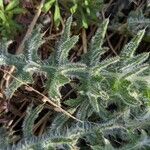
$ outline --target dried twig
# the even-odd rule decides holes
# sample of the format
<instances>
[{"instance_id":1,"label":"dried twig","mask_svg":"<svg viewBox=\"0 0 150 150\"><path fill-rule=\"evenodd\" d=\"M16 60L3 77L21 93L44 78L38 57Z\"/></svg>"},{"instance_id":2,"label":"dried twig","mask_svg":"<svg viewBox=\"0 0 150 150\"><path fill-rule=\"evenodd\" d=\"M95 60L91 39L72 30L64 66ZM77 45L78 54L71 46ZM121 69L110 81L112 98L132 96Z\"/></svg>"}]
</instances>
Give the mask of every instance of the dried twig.
<instances>
[{"instance_id":1,"label":"dried twig","mask_svg":"<svg viewBox=\"0 0 150 150\"><path fill-rule=\"evenodd\" d=\"M61 31L55 34L52 34L50 36L43 38L47 41L48 40L53 40L57 38L55 37L58 37L63 34L65 26L64 23L64 22L61 18L61 23L62 27ZM51 33L51 31L49 32ZM51 26L52 28L52 25ZM51 29L50 28L50 30L51 30Z\"/></svg>"},{"instance_id":2,"label":"dried twig","mask_svg":"<svg viewBox=\"0 0 150 150\"><path fill-rule=\"evenodd\" d=\"M49 112L46 113L34 126L33 132L34 132L38 129L40 125L44 123L46 120L47 122L47 120L51 114L50 110ZM42 128L42 130L41 133L43 130Z\"/></svg>"},{"instance_id":3,"label":"dried twig","mask_svg":"<svg viewBox=\"0 0 150 150\"><path fill-rule=\"evenodd\" d=\"M43 97L42 102L44 103L48 102L47 103L54 107L54 110L57 109L61 112L65 114L71 118L79 122L84 122L80 120L73 116L68 112L56 104L47 97L32 87L30 86L26 83L20 80L11 74L7 71L3 69L0 68L0 70L8 74L12 77L19 82L23 84L29 88L32 90L30 91L33 91L39 95Z\"/></svg>"}]
</instances>

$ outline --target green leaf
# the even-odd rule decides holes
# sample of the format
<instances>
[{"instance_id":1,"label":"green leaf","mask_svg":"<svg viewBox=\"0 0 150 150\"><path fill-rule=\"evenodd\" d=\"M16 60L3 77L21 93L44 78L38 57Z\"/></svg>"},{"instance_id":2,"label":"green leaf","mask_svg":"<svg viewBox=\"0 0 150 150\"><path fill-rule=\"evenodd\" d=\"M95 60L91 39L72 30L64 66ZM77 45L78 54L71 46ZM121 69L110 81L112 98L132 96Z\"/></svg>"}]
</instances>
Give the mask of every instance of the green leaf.
<instances>
[{"instance_id":1,"label":"green leaf","mask_svg":"<svg viewBox=\"0 0 150 150\"><path fill-rule=\"evenodd\" d=\"M60 9L58 3L58 1L56 0L55 5L54 19L54 22L57 28L60 24L61 20Z\"/></svg>"},{"instance_id":2,"label":"green leaf","mask_svg":"<svg viewBox=\"0 0 150 150\"><path fill-rule=\"evenodd\" d=\"M4 11L4 7L3 0L0 0L0 10Z\"/></svg>"},{"instance_id":3,"label":"green leaf","mask_svg":"<svg viewBox=\"0 0 150 150\"><path fill-rule=\"evenodd\" d=\"M25 12L25 9L21 8L16 8L10 11L12 12L10 12L12 15L21 14Z\"/></svg>"},{"instance_id":4,"label":"green leaf","mask_svg":"<svg viewBox=\"0 0 150 150\"><path fill-rule=\"evenodd\" d=\"M44 12L48 12L52 6L55 2L57 0L50 0L48 1L44 4L44 5L42 9Z\"/></svg>"},{"instance_id":5,"label":"green leaf","mask_svg":"<svg viewBox=\"0 0 150 150\"><path fill-rule=\"evenodd\" d=\"M77 11L78 7L78 4L76 3L70 8L70 12L73 14Z\"/></svg>"},{"instance_id":6,"label":"green leaf","mask_svg":"<svg viewBox=\"0 0 150 150\"><path fill-rule=\"evenodd\" d=\"M82 26L86 29L88 28L88 24L87 19L85 15L81 9L82 22Z\"/></svg>"},{"instance_id":7,"label":"green leaf","mask_svg":"<svg viewBox=\"0 0 150 150\"><path fill-rule=\"evenodd\" d=\"M9 11L13 9L18 6L20 2L18 1L20 0L11 0L13 1L9 1L11 2L6 6L5 11Z\"/></svg>"},{"instance_id":8,"label":"green leaf","mask_svg":"<svg viewBox=\"0 0 150 150\"><path fill-rule=\"evenodd\" d=\"M7 19L3 11L1 9L0 12L0 17L4 23L5 21L6 23Z\"/></svg>"},{"instance_id":9,"label":"green leaf","mask_svg":"<svg viewBox=\"0 0 150 150\"><path fill-rule=\"evenodd\" d=\"M88 0L85 0L84 3L86 7L86 11L89 16L91 12L89 6L90 5Z\"/></svg>"}]
</instances>

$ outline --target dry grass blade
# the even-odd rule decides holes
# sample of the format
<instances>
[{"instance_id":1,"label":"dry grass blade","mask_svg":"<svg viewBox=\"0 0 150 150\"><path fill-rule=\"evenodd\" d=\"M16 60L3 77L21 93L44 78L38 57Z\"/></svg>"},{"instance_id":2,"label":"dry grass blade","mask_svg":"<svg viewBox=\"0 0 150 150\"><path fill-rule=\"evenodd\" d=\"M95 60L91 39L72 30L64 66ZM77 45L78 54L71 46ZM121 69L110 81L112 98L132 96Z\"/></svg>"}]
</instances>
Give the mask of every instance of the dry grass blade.
<instances>
[{"instance_id":1,"label":"dry grass blade","mask_svg":"<svg viewBox=\"0 0 150 150\"><path fill-rule=\"evenodd\" d=\"M45 0L42 0L39 6L38 10L33 19L28 29L24 38L18 48L16 52L16 54L18 54L22 52L24 48L24 46L26 41L30 36L37 21L41 13L42 8L45 2Z\"/></svg>"}]
</instances>

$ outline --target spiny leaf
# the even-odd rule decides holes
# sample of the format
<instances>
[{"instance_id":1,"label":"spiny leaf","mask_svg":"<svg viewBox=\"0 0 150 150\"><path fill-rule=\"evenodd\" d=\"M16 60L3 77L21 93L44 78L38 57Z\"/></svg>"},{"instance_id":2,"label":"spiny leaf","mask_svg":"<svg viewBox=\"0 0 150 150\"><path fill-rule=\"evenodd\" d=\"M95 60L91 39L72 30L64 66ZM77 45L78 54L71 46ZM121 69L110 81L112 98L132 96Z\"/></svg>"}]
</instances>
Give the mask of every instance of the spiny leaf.
<instances>
[{"instance_id":1,"label":"spiny leaf","mask_svg":"<svg viewBox=\"0 0 150 150\"><path fill-rule=\"evenodd\" d=\"M75 98L77 99L70 99L65 101L64 104L65 104L71 107L76 107L81 104L82 100L83 99L79 99Z\"/></svg>"},{"instance_id":2,"label":"spiny leaf","mask_svg":"<svg viewBox=\"0 0 150 150\"><path fill-rule=\"evenodd\" d=\"M5 94L8 99L10 99L18 88L25 83L26 84L31 83L33 82L32 75L31 77L30 73L24 71L24 68L21 67L24 67L24 64L18 63L18 64L14 66L18 67L16 68L15 77L16 78L19 80L13 79L13 80L7 88L6 87ZM13 63L15 64L18 62L13 61Z\"/></svg>"},{"instance_id":3,"label":"spiny leaf","mask_svg":"<svg viewBox=\"0 0 150 150\"><path fill-rule=\"evenodd\" d=\"M91 42L89 51L90 51L89 53L90 65L93 66L98 63L101 55L106 52L105 49L102 48L102 45L104 41L105 35L107 30L108 22L109 24L109 19L105 19L97 31L94 37L93 37Z\"/></svg>"},{"instance_id":4,"label":"spiny leaf","mask_svg":"<svg viewBox=\"0 0 150 150\"><path fill-rule=\"evenodd\" d=\"M0 44L0 65L9 65L8 62L8 54L9 56L8 51L8 47L10 43L11 42L7 42L5 39L1 41Z\"/></svg>"},{"instance_id":5,"label":"spiny leaf","mask_svg":"<svg viewBox=\"0 0 150 150\"><path fill-rule=\"evenodd\" d=\"M101 70L114 63L118 62L120 58L118 57L114 57L116 58L112 58L105 60L97 65L93 67L93 70L94 74L99 74Z\"/></svg>"},{"instance_id":6,"label":"spiny leaf","mask_svg":"<svg viewBox=\"0 0 150 150\"><path fill-rule=\"evenodd\" d=\"M129 69L133 68L145 62L149 57L149 53L143 52L145 53L139 54L131 58L126 60L126 61L123 62L123 65L121 69L123 72L128 69Z\"/></svg>"},{"instance_id":7,"label":"spiny leaf","mask_svg":"<svg viewBox=\"0 0 150 150\"><path fill-rule=\"evenodd\" d=\"M62 74L65 76L72 77L76 77L80 78L82 76L83 78L86 74L86 65L81 63L67 63L66 65L62 65L60 68L61 75Z\"/></svg>"},{"instance_id":8,"label":"spiny leaf","mask_svg":"<svg viewBox=\"0 0 150 150\"><path fill-rule=\"evenodd\" d=\"M59 62L59 58L61 55L63 49L61 47L65 42L69 41L70 37L70 31L72 20L72 16L68 18L65 25L64 31L59 41L56 46L57 47L57 51L56 49L54 56L56 60L54 61Z\"/></svg>"},{"instance_id":9,"label":"spiny leaf","mask_svg":"<svg viewBox=\"0 0 150 150\"><path fill-rule=\"evenodd\" d=\"M38 55L38 50L40 46L44 43L43 36L44 35L40 33L40 29L41 31L40 27L37 27L33 32L31 36L26 42L24 54L26 56L27 60L27 61L31 62L31 61L35 62L40 63L40 59Z\"/></svg>"},{"instance_id":10,"label":"spiny leaf","mask_svg":"<svg viewBox=\"0 0 150 150\"><path fill-rule=\"evenodd\" d=\"M69 52L74 46L77 42L79 38L77 37L79 36L74 36L70 38L59 47L59 50L60 54L57 59L58 59L59 65L64 64L68 62L68 58Z\"/></svg>"},{"instance_id":11,"label":"spiny leaf","mask_svg":"<svg viewBox=\"0 0 150 150\"><path fill-rule=\"evenodd\" d=\"M22 85L23 85L23 82L27 84L28 83L32 83L32 77L29 73L24 70L24 68L27 62L26 61L24 55L21 54L17 55L13 55L8 53L7 50L8 49L5 49L6 51L4 56L3 52L0 56L1 65L14 66L15 68L15 77L19 79L22 82L17 81L14 79L6 89L5 92L7 98L11 98L16 90ZM7 48L7 46L4 47Z\"/></svg>"},{"instance_id":12,"label":"spiny leaf","mask_svg":"<svg viewBox=\"0 0 150 150\"><path fill-rule=\"evenodd\" d=\"M89 100L89 101L95 111L98 113L100 112L99 104L98 99L98 97L91 93L89 93L88 95L87 93Z\"/></svg>"},{"instance_id":13,"label":"spiny leaf","mask_svg":"<svg viewBox=\"0 0 150 150\"><path fill-rule=\"evenodd\" d=\"M139 31L135 37L127 44L126 44L121 52L121 56L124 57L133 57L133 56L141 41L145 33L145 29L140 31Z\"/></svg>"},{"instance_id":14,"label":"spiny leaf","mask_svg":"<svg viewBox=\"0 0 150 150\"><path fill-rule=\"evenodd\" d=\"M54 130L55 132L56 128L58 129L61 129L69 119L69 117L63 114L59 114L54 120L51 126L51 130L53 131ZM76 109L69 109L68 112L72 114L74 113Z\"/></svg>"},{"instance_id":15,"label":"spiny leaf","mask_svg":"<svg viewBox=\"0 0 150 150\"><path fill-rule=\"evenodd\" d=\"M34 32L31 38L32 42L28 41L26 48L28 48L29 55L25 51L24 55L12 55L7 52L6 45L1 45L3 53L0 54L1 62L7 65L14 66L16 69L15 76L18 80L13 80L10 85L10 90L13 89L13 93L17 88L23 84L32 83L32 77L33 73L40 73L46 76L47 80L46 84L44 84L45 90L49 94L49 98L60 106L63 104L68 104L63 106L71 111L70 112L75 114L76 117L84 121L83 123L76 125L73 121L69 122L69 117L61 113L53 119L50 128L44 136L36 137L32 135L32 131L35 119L37 118L43 107L41 105L32 110L29 107L30 110L25 120L23 127L24 137L16 146L12 146L10 150L35 149L58 149L63 147L65 149L75 149L77 142L84 138L86 140L88 136L88 145L94 149L110 149L114 148L114 144L116 141L121 144L119 148L125 150L134 146L137 148L141 143L142 147L149 146L149 138L145 137L149 134L149 123L150 125L149 116L149 112L142 114L143 110L149 110L149 92L150 86L149 81L150 75L149 66L149 62L146 62L148 58L148 53L145 53L135 56L134 53L145 31L142 31L125 46L124 50L119 57L111 58L100 62L100 56L106 52L107 50L102 47L108 23L108 19L106 19L96 33L92 40L91 45L88 51L88 57L85 57L86 61L82 60L82 63L70 63L67 58L70 50L73 47L77 40L77 36L70 37L70 30L72 18L69 18L66 23L67 25L55 52L54 59L55 60L44 62L39 59L37 53L38 48L42 42L36 43L38 40L42 41L42 35L38 32ZM80 83L77 89L77 99L69 100L65 102L61 101L61 97L60 90L65 84L70 82L71 77L77 77ZM131 113L126 118L123 116L127 111ZM147 131L144 137L143 130ZM117 139L124 142L118 142ZM101 121L101 125L97 123ZM94 123L87 123L91 121ZM138 134L134 134L138 131Z\"/></svg>"},{"instance_id":16,"label":"spiny leaf","mask_svg":"<svg viewBox=\"0 0 150 150\"><path fill-rule=\"evenodd\" d=\"M23 127L23 133L24 137L29 137L34 134L32 132L34 124L34 123L37 118L39 114L42 110L43 109L43 105L41 105L37 106L35 109L32 109L31 105L27 110L27 114L24 120Z\"/></svg>"},{"instance_id":17,"label":"spiny leaf","mask_svg":"<svg viewBox=\"0 0 150 150\"><path fill-rule=\"evenodd\" d=\"M60 87L65 85L65 84L70 82L70 79L62 75L57 72L56 72L52 78L52 81L50 78L47 82L46 89L48 90L49 96L51 99L59 105L60 105L61 94L60 93Z\"/></svg>"},{"instance_id":18,"label":"spiny leaf","mask_svg":"<svg viewBox=\"0 0 150 150\"><path fill-rule=\"evenodd\" d=\"M137 75L143 72L149 68L149 65L147 64L142 64L144 65L139 65L139 66L132 68L134 69L129 70L125 73L121 75L123 77L121 78L125 78L128 79L132 81L132 78L136 77Z\"/></svg>"},{"instance_id":19,"label":"spiny leaf","mask_svg":"<svg viewBox=\"0 0 150 150\"><path fill-rule=\"evenodd\" d=\"M131 96L126 92L127 93L121 92L118 94L117 94L116 98L121 99L119 100L123 101L124 104L135 107L136 106L141 104L139 100L134 98L134 97Z\"/></svg>"},{"instance_id":20,"label":"spiny leaf","mask_svg":"<svg viewBox=\"0 0 150 150\"><path fill-rule=\"evenodd\" d=\"M64 32L63 33L60 39L60 42L59 43L61 44L68 40L70 37L71 33L70 32L71 28L72 20L73 19L71 15L67 20L65 24Z\"/></svg>"}]
</instances>

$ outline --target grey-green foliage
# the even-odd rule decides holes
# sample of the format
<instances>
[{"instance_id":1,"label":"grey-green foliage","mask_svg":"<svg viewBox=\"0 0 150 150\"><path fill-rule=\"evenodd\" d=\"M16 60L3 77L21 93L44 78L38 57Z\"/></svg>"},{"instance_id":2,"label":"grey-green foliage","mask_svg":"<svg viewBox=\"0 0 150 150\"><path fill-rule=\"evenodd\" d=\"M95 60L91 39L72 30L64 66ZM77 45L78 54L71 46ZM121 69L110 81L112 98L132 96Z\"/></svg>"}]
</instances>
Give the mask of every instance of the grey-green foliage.
<instances>
[{"instance_id":1,"label":"grey-green foliage","mask_svg":"<svg viewBox=\"0 0 150 150\"><path fill-rule=\"evenodd\" d=\"M78 147L83 148L79 140L84 139L87 143L85 149L91 148L93 150L109 150L118 149L123 150L130 149L137 150L150 148L149 128L150 124L149 110L150 92L150 68L148 59L150 54L145 52L135 55L136 51L145 33L145 29L139 31L131 41L124 46L119 56L103 59L103 55L108 51L108 48L103 47L104 40L109 20L105 19L98 29L89 46L88 53L83 56L80 62L74 63L69 62L68 57L69 51L74 46L78 39L78 36L70 36L70 30L72 19L71 17L67 20L65 30L60 40L56 45L56 49L49 59L42 61L37 54L38 47L43 43L42 36L40 33L38 27L26 44L25 53L18 55L12 55L7 52L7 47L1 43L1 49L0 62L4 65L14 65L16 68L15 76L20 80L13 80L9 87L6 90L6 96L12 96L16 89L24 83L31 83L30 79L34 73L40 73L46 75L47 79L45 86L51 99L58 104L61 105L61 99L60 88L65 84L70 82L72 78L76 77L80 80L80 84L77 89L78 97L75 99L70 99L64 102L69 107L68 112L72 113L84 122L79 125L64 114L58 113L54 119L49 129L47 129L46 134L40 137L35 137L32 133L34 122L41 110L41 106L29 111L23 125L23 131L24 135L21 141L16 145L8 147L8 149L17 149L22 150L31 149L35 150L40 149L58 149L73 150ZM7 93L11 90L10 94Z\"/></svg>"},{"instance_id":2,"label":"grey-green foliage","mask_svg":"<svg viewBox=\"0 0 150 150\"><path fill-rule=\"evenodd\" d=\"M17 55L18 56L14 55L13 55L9 53L8 52L8 45L9 41L8 43L5 41L1 41L0 44L0 52L1 50L0 59L0 64L2 65L15 66L15 77L22 81L25 81L25 83L31 83L32 81L31 77L30 76L27 72L23 70L23 68L27 63L27 62L23 54ZM21 86L22 83L16 80L13 80L12 82L6 90L6 97L11 97L16 89Z\"/></svg>"},{"instance_id":3,"label":"grey-green foliage","mask_svg":"<svg viewBox=\"0 0 150 150\"><path fill-rule=\"evenodd\" d=\"M31 107L28 108L26 114L27 112L25 119L24 118L23 131L24 137L30 137L32 135L32 131L35 120L37 119L39 114L43 108L43 105L41 105L37 106L35 109L31 109L33 108Z\"/></svg>"},{"instance_id":4,"label":"grey-green foliage","mask_svg":"<svg viewBox=\"0 0 150 150\"><path fill-rule=\"evenodd\" d=\"M67 21L65 31L61 38L59 42L57 43L55 52L52 57L51 57L47 60L43 62L37 62L37 58L33 60L31 54L32 52L29 48L29 54L31 58L31 59L30 63L26 66L25 67L28 72L40 72L46 74L47 78L48 79L46 84L45 87L48 91L49 95L49 97L59 105L60 105L60 100L61 96L59 91L61 86L65 85L65 84L70 82L70 77L74 75L74 73L79 74L84 71L85 66L83 64L77 63L72 63L68 61L68 58L69 52L73 47L78 40L78 36L74 36L70 37L70 28L72 20L71 16ZM35 54L33 51L33 58Z\"/></svg>"},{"instance_id":5,"label":"grey-green foliage","mask_svg":"<svg viewBox=\"0 0 150 150\"><path fill-rule=\"evenodd\" d=\"M37 53L38 49L42 44L43 42L42 38L42 34L39 32L39 28L37 28L28 40L27 40L24 52L24 54L16 55L9 54L7 51L7 47L5 46L4 45L2 41L1 46L1 53L0 58L1 65L8 65L15 66L16 70L15 75L16 78L23 82L19 82L18 80L14 80L6 90L6 95L8 98L12 98L11 97L18 87L25 83L32 83L31 81L33 73L41 73L46 74L48 80L45 86L48 91L49 95L49 97L59 105L60 105L60 100L61 96L59 91L60 87L64 85L65 84L70 82L70 78L69 77L74 75L74 73L79 74L77 73L83 72L85 67L83 64L77 63L73 63L69 62L67 58L70 50L78 40L78 36L74 36L70 37L70 29L71 23L72 18L70 17L67 22L65 31L66 31L62 36L59 43L58 42L58 46L56 45L55 55L46 61L41 61Z\"/></svg>"},{"instance_id":6,"label":"grey-green foliage","mask_svg":"<svg viewBox=\"0 0 150 150\"><path fill-rule=\"evenodd\" d=\"M9 140L8 135L6 131L6 129L1 127L0 130L0 136L1 134L0 139L0 145L1 149L5 149L8 145L10 141Z\"/></svg>"},{"instance_id":7,"label":"grey-green foliage","mask_svg":"<svg viewBox=\"0 0 150 150\"><path fill-rule=\"evenodd\" d=\"M141 11L143 10L136 10L138 11L134 11L130 12L130 14L127 21L127 26L128 24L127 29L128 29L130 33L135 34L140 30L143 28L146 28L145 40L149 42L150 40L150 20L149 18L144 16L144 12Z\"/></svg>"},{"instance_id":8,"label":"grey-green foliage","mask_svg":"<svg viewBox=\"0 0 150 150\"><path fill-rule=\"evenodd\" d=\"M85 94L89 100L89 101L95 110L96 112L100 112L100 107L98 98L101 97L102 100L104 96L105 97L108 97L106 92L102 90L100 83L98 80L101 80L102 77L100 72L106 68L108 66L118 61L119 59L119 57L110 58L100 62L101 55L105 53L106 51L106 49L102 47L102 46L106 32L109 20L107 18L102 24L100 28L97 31L95 35L92 39L89 50L88 54L83 57L85 57L84 60L87 60L86 67L87 65L87 74L86 78L83 78L82 83L83 81L83 85L81 90L83 90L83 95Z\"/></svg>"},{"instance_id":9,"label":"grey-green foliage","mask_svg":"<svg viewBox=\"0 0 150 150\"><path fill-rule=\"evenodd\" d=\"M143 37L146 30L141 30L129 43L125 45L121 52L119 56L113 58L109 58L104 60L100 62L101 55L105 53L107 49L102 47L104 36L107 28L108 20L105 20L93 38L89 48L89 52L83 58L83 62L86 63L87 68L86 71L86 77L81 79L82 84L80 88L81 98L82 100L77 99L75 106L79 105L77 116L82 118L82 119L92 115L94 111L104 119L108 119L108 116L113 114L106 110L110 104L116 104L117 109L121 111L129 107L136 107L144 103L145 103L145 97L143 95L149 98L149 79L149 73L143 73L148 72L149 68L149 64L145 63L149 56L149 53L142 53L135 56L135 52ZM89 104L94 107L92 110ZM66 102L69 104L69 101Z\"/></svg>"}]
</instances>

